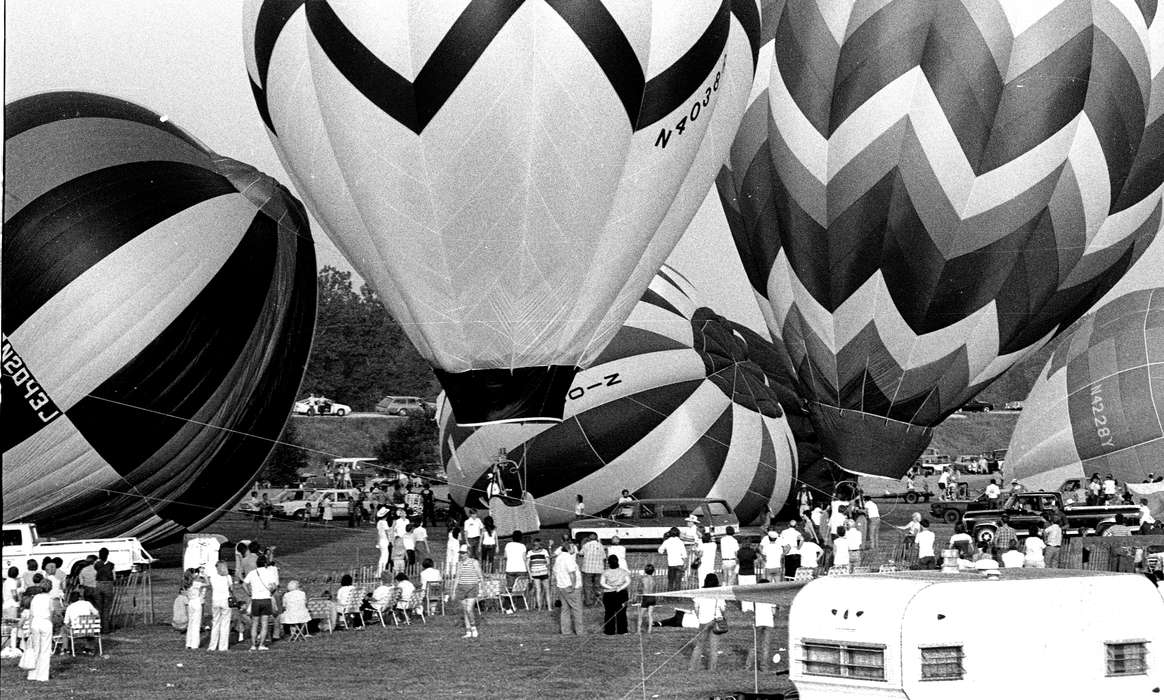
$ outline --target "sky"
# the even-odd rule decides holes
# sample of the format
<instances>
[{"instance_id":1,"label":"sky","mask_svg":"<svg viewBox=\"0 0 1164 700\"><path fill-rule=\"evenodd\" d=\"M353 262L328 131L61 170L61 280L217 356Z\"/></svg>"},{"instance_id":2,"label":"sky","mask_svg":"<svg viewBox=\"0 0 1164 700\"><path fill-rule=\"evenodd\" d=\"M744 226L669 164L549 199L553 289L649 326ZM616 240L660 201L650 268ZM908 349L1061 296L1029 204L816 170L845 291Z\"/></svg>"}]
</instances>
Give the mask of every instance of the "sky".
<instances>
[{"instance_id":1,"label":"sky","mask_svg":"<svg viewBox=\"0 0 1164 700\"><path fill-rule=\"evenodd\" d=\"M123 98L164 115L217 152L252 165L290 186L254 106L243 57L242 0L10 0L1 3L5 9L4 103L36 93L54 90L84 90ZM699 302L764 334L768 334L730 237L714 187L668 262L690 279L701 292ZM318 264L352 269L313 220Z\"/></svg>"}]
</instances>

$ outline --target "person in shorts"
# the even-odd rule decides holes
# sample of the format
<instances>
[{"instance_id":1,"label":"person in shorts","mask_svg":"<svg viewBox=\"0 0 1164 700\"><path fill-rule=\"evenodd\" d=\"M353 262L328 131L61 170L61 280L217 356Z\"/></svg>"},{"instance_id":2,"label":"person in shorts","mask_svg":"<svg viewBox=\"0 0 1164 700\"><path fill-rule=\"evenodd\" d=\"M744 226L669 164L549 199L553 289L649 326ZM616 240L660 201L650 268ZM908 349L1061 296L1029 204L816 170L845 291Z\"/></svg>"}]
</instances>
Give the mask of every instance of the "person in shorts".
<instances>
[{"instance_id":1,"label":"person in shorts","mask_svg":"<svg viewBox=\"0 0 1164 700\"><path fill-rule=\"evenodd\" d=\"M249 650L268 650L266 643L270 618L274 611L273 604L273 594L278 585L277 570L268 567L266 555L260 554L257 558L257 568L249 572L244 579L251 601L250 611L252 644Z\"/></svg>"},{"instance_id":2,"label":"person in shorts","mask_svg":"<svg viewBox=\"0 0 1164 700\"><path fill-rule=\"evenodd\" d=\"M550 566L550 554L539 537L533 541L532 547L526 553L526 565L529 573L534 594L534 610L544 609L548 612L551 608L551 602L549 582Z\"/></svg>"},{"instance_id":3,"label":"person in shorts","mask_svg":"<svg viewBox=\"0 0 1164 700\"><path fill-rule=\"evenodd\" d=\"M644 611L647 619L647 632L650 633L654 625L653 610L657 603L657 598L653 595L655 591L655 581L654 576L655 568L652 563L644 566L643 575L640 579L640 604L635 632L641 634Z\"/></svg>"}]
</instances>

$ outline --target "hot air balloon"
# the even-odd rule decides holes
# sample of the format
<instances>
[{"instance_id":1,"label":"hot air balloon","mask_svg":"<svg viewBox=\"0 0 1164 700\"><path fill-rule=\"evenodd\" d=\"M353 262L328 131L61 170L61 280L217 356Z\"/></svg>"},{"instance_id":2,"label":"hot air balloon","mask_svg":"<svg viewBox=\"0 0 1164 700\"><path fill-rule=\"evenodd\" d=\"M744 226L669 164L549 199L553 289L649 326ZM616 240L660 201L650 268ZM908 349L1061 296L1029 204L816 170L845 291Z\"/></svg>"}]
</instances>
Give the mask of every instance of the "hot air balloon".
<instances>
[{"instance_id":1,"label":"hot air balloon","mask_svg":"<svg viewBox=\"0 0 1164 700\"><path fill-rule=\"evenodd\" d=\"M432 365L464 424L559 418L576 370L591 364L617 331L697 210L727 153L752 82L759 14L755 0L691 0L677 13L666 4L493 0L427 2L419 13L399 3L250 0L245 13L246 60L256 102L276 150L308 207Z\"/></svg>"},{"instance_id":2,"label":"hot air balloon","mask_svg":"<svg viewBox=\"0 0 1164 700\"><path fill-rule=\"evenodd\" d=\"M1164 472L1164 311L1164 285L1125 294L1083 317L1063 336L1030 392L1010 442L1005 469L1009 478L1017 478L1029 487L1055 490L1067 479L1084 477L1093 473L1113 474L1120 483L1145 481L1148 474Z\"/></svg>"},{"instance_id":3,"label":"hot air balloon","mask_svg":"<svg viewBox=\"0 0 1164 700\"><path fill-rule=\"evenodd\" d=\"M588 509L594 513L616 504L623 488L642 498L709 496L727 499L743 523L763 515L767 507L777 512L786 502L796 471L796 446L772 384L751 356L762 351L760 336L740 333L735 325L696 302L691 283L667 266L660 271L622 329L591 368L579 372L567 394L564 422L554 424L500 424L472 427L457 425L456 406L442 399L439 417L442 460L449 478L451 499L462 505L475 506L487 494L489 473L500 448L515 467L508 486L533 497L542 525L561 525L572 517L576 494L584 494Z\"/></svg>"},{"instance_id":4,"label":"hot air balloon","mask_svg":"<svg viewBox=\"0 0 1164 700\"><path fill-rule=\"evenodd\" d=\"M315 312L315 258L305 210L282 186L249 166L215 154L169 121L135 104L96 94L59 92L19 99L5 107L2 331L3 335L3 507L5 520L34 520L43 533L92 537L132 535L154 541L211 523L250 484L287 419L309 352Z\"/></svg>"},{"instance_id":5,"label":"hot air balloon","mask_svg":"<svg viewBox=\"0 0 1164 700\"><path fill-rule=\"evenodd\" d=\"M951 2L792 0L773 4L764 19L773 39L760 56L753 96L717 187L744 266L800 394L806 399L824 456L850 472L893 477L902 475L931 438L930 428L1089 309L1135 261L1160 226L1164 119L1152 93L1161 91L1159 59L1148 54L1160 31L1149 5L1101 0Z\"/></svg>"}]
</instances>

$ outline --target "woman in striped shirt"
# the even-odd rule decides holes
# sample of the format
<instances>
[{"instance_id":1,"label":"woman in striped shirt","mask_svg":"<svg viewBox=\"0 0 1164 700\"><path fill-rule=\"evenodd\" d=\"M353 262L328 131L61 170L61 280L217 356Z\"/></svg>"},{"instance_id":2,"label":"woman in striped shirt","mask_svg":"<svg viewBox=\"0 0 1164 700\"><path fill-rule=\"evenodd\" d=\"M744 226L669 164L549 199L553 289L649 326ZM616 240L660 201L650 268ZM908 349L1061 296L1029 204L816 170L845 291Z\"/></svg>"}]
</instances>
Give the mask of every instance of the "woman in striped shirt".
<instances>
[{"instance_id":1,"label":"woman in striped shirt","mask_svg":"<svg viewBox=\"0 0 1164 700\"><path fill-rule=\"evenodd\" d=\"M462 638L478 638L478 630L476 624L476 604L479 592L479 584L483 579L482 570L479 562L469 556L469 550L467 545L461 545L459 549L459 559L457 563L453 580L453 588L462 608L466 631Z\"/></svg>"}]
</instances>

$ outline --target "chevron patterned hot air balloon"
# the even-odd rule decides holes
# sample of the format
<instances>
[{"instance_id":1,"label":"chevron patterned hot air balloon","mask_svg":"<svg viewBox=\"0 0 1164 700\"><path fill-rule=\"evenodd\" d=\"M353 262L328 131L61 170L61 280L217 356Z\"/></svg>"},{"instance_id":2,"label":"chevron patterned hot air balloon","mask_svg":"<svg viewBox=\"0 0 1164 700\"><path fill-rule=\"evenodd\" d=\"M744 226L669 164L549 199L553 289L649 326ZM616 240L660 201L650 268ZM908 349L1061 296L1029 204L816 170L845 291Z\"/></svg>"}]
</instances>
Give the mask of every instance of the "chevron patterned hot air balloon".
<instances>
[{"instance_id":1,"label":"chevron patterned hot air balloon","mask_svg":"<svg viewBox=\"0 0 1164 700\"><path fill-rule=\"evenodd\" d=\"M792 0L766 5L763 23L772 40L762 51L752 98L718 188L744 266L813 419L825 456L853 473L900 476L930 440L930 428L1089 309L1133 263L1160 227L1164 147L1161 21L1156 21L1155 4L1107 0Z\"/></svg>"},{"instance_id":2,"label":"chevron patterned hot air balloon","mask_svg":"<svg viewBox=\"0 0 1164 700\"><path fill-rule=\"evenodd\" d=\"M499 424L472 428L458 425L448 402L442 399L439 419L442 458L450 481L450 495L457 503L474 505L486 492L488 470L500 447L518 464L523 489L535 498L541 523L559 525L571 519L576 494L584 494L589 512L598 512L616 503L623 488L641 497L715 497L727 499L743 523L763 515L767 507L777 512L784 505L796 475L796 447L770 379L750 357L764 352L763 341L696 303L691 284L675 271L665 266L594 366L579 373L568 393L564 421L557 424Z\"/></svg>"},{"instance_id":3,"label":"chevron patterned hot air balloon","mask_svg":"<svg viewBox=\"0 0 1164 700\"><path fill-rule=\"evenodd\" d=\"M735 134L753 76L759 13L755 0L687 0L680 11L673 3L540 0L432 0L423 4L308 0L249 0L244 23L248 72L258 106L276 149L308 207L432 365L464 424L559 418L576 369L590 365L617 331L703 201Z\"/></svg>"},{"instance_id":4,"label":"chevron patterned hot air balloon","mask_svg":"<svg viewBox=\"0 0 1164 700\"><path fill-rule=\"evenodd\" d=\"M34 520L41 532L61 536L136 536L152 541L211 524L251 482L285 424L305 367L315 318L315 257L305 210L282 186L247 165L216 155L159 115L125 101L88 93L47 93L15 101L5 108L2 345L3 512L5 520Z\"/></svg>"}]
</instances>

